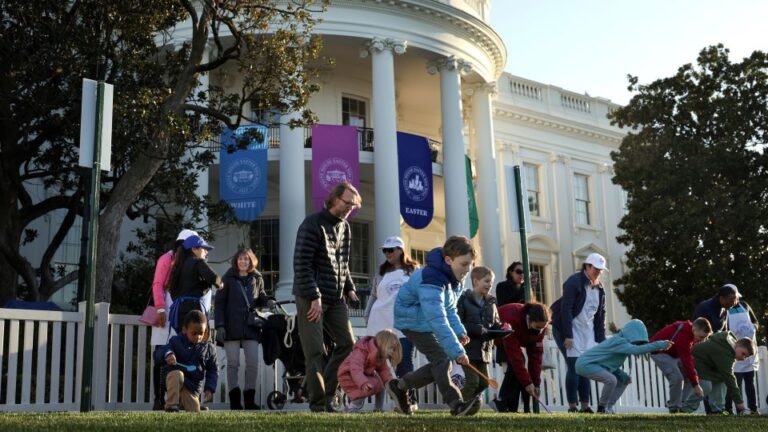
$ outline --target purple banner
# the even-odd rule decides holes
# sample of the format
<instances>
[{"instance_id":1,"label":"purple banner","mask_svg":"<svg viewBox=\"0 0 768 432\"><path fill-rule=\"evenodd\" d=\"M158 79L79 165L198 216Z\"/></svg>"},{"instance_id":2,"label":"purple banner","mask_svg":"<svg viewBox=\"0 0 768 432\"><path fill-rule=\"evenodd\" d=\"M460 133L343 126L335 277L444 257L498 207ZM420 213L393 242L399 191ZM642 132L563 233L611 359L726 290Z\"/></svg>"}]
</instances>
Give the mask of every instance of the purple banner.
<instances>
[{"instance_id":1,"label":"purple banner","mask_svg":"<svg viewBox=\"0 0 768 432\"><path fill-rule=\"evenodd\" d=\"M314 125L312 129L312 196L313 204L316 210L321 210L330 190L339 183L347 181L359 189L360 185L359 168L358 133L356 126L321 125Z\"/></svg>"}]
</instances>

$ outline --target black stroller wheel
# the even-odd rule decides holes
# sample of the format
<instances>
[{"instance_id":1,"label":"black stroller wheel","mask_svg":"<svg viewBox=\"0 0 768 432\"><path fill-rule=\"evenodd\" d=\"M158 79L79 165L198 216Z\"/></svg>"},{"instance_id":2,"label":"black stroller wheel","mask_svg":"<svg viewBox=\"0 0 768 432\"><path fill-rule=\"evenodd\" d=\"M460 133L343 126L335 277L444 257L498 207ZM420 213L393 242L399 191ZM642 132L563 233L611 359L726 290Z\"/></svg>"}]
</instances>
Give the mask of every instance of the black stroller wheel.
<instances>
[{"instance_id":1,"label":"black stroller wheel","mask_svg":"<svg viewBox=\"0 0 768 432\"><path fill-rule=\"evenodd\" d=\"M286 395L279 391L273 391L268 394L267 399L267 404L270 410L282 410L285 406L287 399Z\"/></svg>"}]
</instances>

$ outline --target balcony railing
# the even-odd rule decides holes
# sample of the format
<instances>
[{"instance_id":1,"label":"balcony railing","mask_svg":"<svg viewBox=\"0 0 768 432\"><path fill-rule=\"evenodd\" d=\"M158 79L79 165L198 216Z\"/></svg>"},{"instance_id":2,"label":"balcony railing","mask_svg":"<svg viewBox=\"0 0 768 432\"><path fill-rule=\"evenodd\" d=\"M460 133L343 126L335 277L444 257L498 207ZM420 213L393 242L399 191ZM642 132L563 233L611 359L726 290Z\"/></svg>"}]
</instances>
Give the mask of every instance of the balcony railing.
<instances>
[{"instance_id":1,"label":"balcony railing","mask_svg":"<svg viewBox=\"0 0 768 432\"><path fill-rule=\"evenodd\" d=\"M373 152L375 148L374 135L374 129L365 127L357 127L358 137L358 145L359 151ZM269 149L280 149L280 125L270 125L268 128L267 140ZM433 162L438 163L442 163L442 142L427 137ZM304 148L312 148L312 131L311 127L304 127ZM220 138L218 137L211 141L208 147L211 151L218 152L221 148Z\"/></svg>"}]
</instances>

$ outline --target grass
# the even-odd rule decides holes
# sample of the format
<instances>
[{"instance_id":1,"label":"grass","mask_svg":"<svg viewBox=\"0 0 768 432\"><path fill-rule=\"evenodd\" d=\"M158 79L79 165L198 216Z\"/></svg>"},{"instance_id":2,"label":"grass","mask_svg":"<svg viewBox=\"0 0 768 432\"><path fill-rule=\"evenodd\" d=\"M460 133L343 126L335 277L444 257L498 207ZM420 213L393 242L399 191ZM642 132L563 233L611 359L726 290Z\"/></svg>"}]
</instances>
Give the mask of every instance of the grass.
<instances>
[{"instance_id":1,"label":"grass","mask_svg":"<svg viewBox=\"0 0 768 432\"><path fill-rule=\"evenodd\" d=\"M700 415L642 415L634 414L606 416L563 414L545 415L503 414L484 412L472 417L453 417L445 412L420 412L410 417L392 413L380 414L316 414L293 412L238 413L213 411L197 415L181 413L144 412L50 413L0 413L0 431L74 431L78 432L97 431L159 431L168 432L251 431L255 432L282 431L300 432L333 431L362 432L366 431L407 432L415 431L424 432L472 431L495 432L525 431L529 432L582 431L694 431L743 432L765 430L768 425L768 417L707 417Z\"/></svg>"}]
</instances>

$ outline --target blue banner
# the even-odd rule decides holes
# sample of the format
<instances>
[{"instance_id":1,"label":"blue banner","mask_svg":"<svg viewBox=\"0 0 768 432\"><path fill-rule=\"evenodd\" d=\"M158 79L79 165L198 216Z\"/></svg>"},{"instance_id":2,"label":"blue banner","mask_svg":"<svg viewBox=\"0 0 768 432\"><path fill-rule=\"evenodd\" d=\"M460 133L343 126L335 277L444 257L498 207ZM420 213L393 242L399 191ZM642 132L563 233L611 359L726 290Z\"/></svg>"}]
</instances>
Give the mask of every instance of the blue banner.
<instances>
[{"instance_id":1,"label":"blue banner","mask_svg":"<svg viewBox=\"0 0 768 432\"><path fill-rule=\"evenodd\" d=\"M260 215L266 206L267 198L267 127L260 125L244 125L235 130L225 129L221 136L220 165L220 199L233 207L237 219L241 221L253 221Z\"/></svg>"},{"instance_id":2,"label":"blue banner","mask_svg":"<svg viewBox=\"0 0 768 432\"><path fill-rule=\"evenodd\" d=\"M427 138L402 132L397 132L400 211L405 222L410 226L416 229L421 229L427 226L432 220L434 208L433 203L433 186L431 153Z\"/></svg>"}]
</instances>

